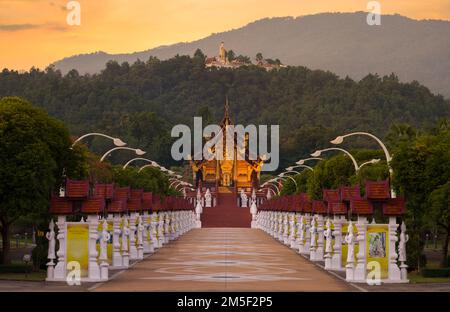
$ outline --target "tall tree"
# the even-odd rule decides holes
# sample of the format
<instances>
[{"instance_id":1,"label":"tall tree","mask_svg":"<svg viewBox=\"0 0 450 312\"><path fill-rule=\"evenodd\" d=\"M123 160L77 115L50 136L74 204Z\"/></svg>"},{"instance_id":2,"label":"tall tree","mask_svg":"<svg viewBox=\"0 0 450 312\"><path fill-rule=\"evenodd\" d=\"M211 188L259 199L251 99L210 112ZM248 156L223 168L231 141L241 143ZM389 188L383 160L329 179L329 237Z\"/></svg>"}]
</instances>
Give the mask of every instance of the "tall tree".
<instances>
[{"instance_id":1,"label":"tall tree","mask_svg":"<svg viewBox=\"0 0 450 312\"><path fill-rule=\"evenodd\" d=\"M61 186L63 172L73 177L80 176L86 174L86 168L83 157L79 156L77 149L71 149L71 142L68 131L62 123L50 117L43 111L34 107L29 103L19 98L8 97L0 100L0 229L3 241L1 263L9 262L8 255L10 248L10 233L11 225L20 217L29 214L47 210L51 191Z\"/></svg>"},{"instance_id":2,"label":"tall tree","mask_svg":"<svg viewBox=\"0 0 450 312\"><path fill-rule=\"evenodd\" d=\"M236 57L236 56L233 50L228 50L227 53L227 58L229 62L233 61Z\"/></svg>"},{"instance_id":3,"label":"tall tree","mask_svg":"<svg viewBox=\"0 0 450 312\"><path fill-rule=\"evenodd\" d=\"M261 62L263 60L263 56L261 52L258 52L256 55L256 60L257 62Z\"/></svg>"},{"instance_id":4,"label":"tall tree","mask_svg":"<svg viewBox=\"0 0 450 312\"><path fill-rule=\"evenodd\" d=\"M435 190L430 194L429 202L430 208L430 212L428 216L431 222L435 224L441 228L444 232L444 239L442 253L442 257L441 266L444 267L448 266L448 248L450 237L450 182L446 183Z\"/></svg>"}]
</instances>

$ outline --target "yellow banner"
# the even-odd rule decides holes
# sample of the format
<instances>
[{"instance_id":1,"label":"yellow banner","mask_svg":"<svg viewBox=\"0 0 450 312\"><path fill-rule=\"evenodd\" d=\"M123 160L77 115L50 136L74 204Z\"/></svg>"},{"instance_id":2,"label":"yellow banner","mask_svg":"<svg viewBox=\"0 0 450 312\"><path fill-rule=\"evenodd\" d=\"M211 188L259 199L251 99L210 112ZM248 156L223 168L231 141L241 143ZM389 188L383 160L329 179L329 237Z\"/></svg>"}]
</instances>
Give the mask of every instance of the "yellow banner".
<instances>
[{"instance_id":1,"label":"yellow banner","mask_svg":"<svg viewBox=\"0 0 450 312\"><path fill-rule=\"evenodd\" d=\"M81 273L81 277L88 277L89 255L89 231L88 224L83 224L67 223L67 263L73 261L77 261L80 265Z\"/></svg>"},{"instance_id":2,"label":"yellow banner","mask_svg":"<svg viewBox=\"0 0 450 312\"><path fill-rule=\"evenodd\" d=\"M367 263L374 261L378 262L380 266L381 272L381 279L387 279L388 277L389 254L388 233L388 225L368 225L367 230L366 245Z\"/></svg>"}]
</instances>

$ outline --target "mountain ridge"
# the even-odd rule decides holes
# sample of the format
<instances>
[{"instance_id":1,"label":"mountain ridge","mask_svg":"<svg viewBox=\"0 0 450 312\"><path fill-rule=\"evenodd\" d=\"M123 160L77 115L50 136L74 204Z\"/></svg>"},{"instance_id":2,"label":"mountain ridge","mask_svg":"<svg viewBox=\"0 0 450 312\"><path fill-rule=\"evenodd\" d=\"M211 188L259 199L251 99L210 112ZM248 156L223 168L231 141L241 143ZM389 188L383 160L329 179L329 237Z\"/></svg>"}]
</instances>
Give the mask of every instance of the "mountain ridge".
<instances>
[{"instance_id":1,"label":"mountain ridge","mask_svg":"<svg viewBox=\"0 0 450 312\"><path fill-rule=\"evenodd\" d=\"M415 80L427 86L434 92L450 97L450 21L440 20L415 20L398 14L381 16L381 26L369 26L366 22L367 13L356 12L354 13L323 13L294 17L276 17L257 20L239 28L212 34L204 38L189 42L181 42L170 45L164 45L148 50L130 53L112 54L101 51L68 57L54 63L55 67L65 73L75 68L82 74L92 74L100 72L109 60L132 63L139 59L145 61L151 56L164 60L177 55L192 55L198 47L208 56L218 55L218 44L223 40L227 49L231 49L237 54L247 55L253 58L260 51L265 57L278 58L287 65L300 66L331 71L342 77L348 76L358 81L370 73L386 75L394 72L401 80L406 82Z\"/></svg>"}]
</instances>

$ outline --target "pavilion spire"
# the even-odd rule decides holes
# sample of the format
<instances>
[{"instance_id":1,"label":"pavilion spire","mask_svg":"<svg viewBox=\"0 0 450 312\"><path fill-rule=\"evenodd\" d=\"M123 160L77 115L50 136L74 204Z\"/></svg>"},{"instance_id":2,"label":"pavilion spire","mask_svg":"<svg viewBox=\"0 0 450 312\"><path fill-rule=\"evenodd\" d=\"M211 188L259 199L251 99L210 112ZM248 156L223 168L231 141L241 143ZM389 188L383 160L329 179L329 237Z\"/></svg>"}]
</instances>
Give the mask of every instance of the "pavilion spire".
<instances>
[{"instance_id":1,"label":"pavilion spire","mask_svg":"<svg viewBox=\"0 0 450 312\"><path fill-rule=\"evenodd\" d=\"M225 109L225 114L224 118L229 119L229 103L228 96L226 96Z\"/></svg>"},{"instance_id":2,"label":"pavilion spire","mask_svg":"<svg viewBox=\"0 0 450 312\"><path fill-rule=\"evenodd\" d=\"M229 125L233 124L232 123L231 120L229 116L229 103L228 96L226 96L226 99L224 107L224 117L222 122L222 126Z\"/></svg>"}]
</instances>

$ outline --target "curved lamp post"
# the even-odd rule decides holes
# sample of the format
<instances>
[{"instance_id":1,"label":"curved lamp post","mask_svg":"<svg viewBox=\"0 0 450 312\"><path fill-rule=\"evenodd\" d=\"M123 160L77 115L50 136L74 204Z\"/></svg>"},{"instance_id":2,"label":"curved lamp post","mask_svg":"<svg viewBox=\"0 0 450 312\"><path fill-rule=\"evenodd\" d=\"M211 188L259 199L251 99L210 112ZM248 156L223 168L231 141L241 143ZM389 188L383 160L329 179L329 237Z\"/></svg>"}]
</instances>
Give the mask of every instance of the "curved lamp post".
<instances>
[{"instance_id":1,"label":"curved lamp post","mask_svg":"<svg viewBox=\"0 0 450 312\"><path fill-rule=\"evenodd\" d=\"M178 180L180 180L184 177L180 175L174 175L174 176L169 178L169 181Z\"/></svg>"},{"instance_id":2,"label":"curved lamp post","mask_svg":"<svg viewBox=\"0 0 450 312\"><path fill-rule=\"evenodd\" d=\"M169 188L173 186L172 185L176 184L180 185L179 184L184 182L179 180L178 180L174 180L170 182L172 183L169 184Z\"/></svg>"},{"instance_id":3,"label":"curved lamp post","mask_svg":"<svg viewBox=\"0 0 450 312\"><path fill-rule=\"evenodd\" d=\"M355 172L358 172L361 167L365 166L365 165L378 163L381 160L377 159L373 159L364 163L359 166L357 163L356 159L347 151L343 149L339 148L329 148L322 150L318 150L312 154L310 155L315 156L320 156L321 153L326 151L330 151L337 150L343 152L348 156L349 156L352 161L354 166Z\"/></svg>"},{"instance_id":4,"label":"curved lamp post","mask_svg":"<svg viewBox=\"0 0 450 312\"><path fill-rule=\"evenodd\" d=\"M126 143L121 140L122 139L112 137L108 135L100 133L89 133L79 137L77 140L76 139L72 145L72 147L82 140L87 137L94 136L99 136L107 138L112 140L115 146L120 147L122 147L126 145Z\"/></svg>"},{"instance_id":5,"label":"curved lamp post","mask_svg":"<svg viewBox=\"0 0 450 312\"><path fill-rule=\"evenodd\" d=\"M293 169L298 168L305 168L311 171L313 171L315 170L311 167L306 165L300 164L299 165L288 167L285 169L288 171L293 171Z\"/></svg>"},{"instance_id":6,"label":"curved lamp post","mask_svg":"<svg viewBox=\"0 0 450 312\"><path fill-rule=\"evenodd\" d=\"M151 164L148 164L141 167L138 172L139 173L144 169L150 167L154 167L159 168L159 166L156 162L152 161Z\"/></svg>"},{"instance_id":7,"label":"curved lamp post","mask_svg":"<svg viewBox=\"0 0 450 312\"><path fill-rule=\"evenodd\" d=\"M272 182L267 181L268 182L266 182L260 186L263 187L267 187L271 186L275 187L277 191L276 194L279 194L280 192L280 190L276 184Z\"/></svg>"},{"instance_id":8,"label":"curved lamp post","mask_svg":"<svg viewBox=\"0 0 450 312\"><path fill-rule=\"evenodd\" d=\"M274 178L268 181L268 182L273 184L274 186L277 182L278 183L277 187L279 195L281 193L281 189L286 178L282 178L278 176ZM278 184L281 187L279 188L278 189Z\"/></svg>"},{"instance_id":9,"label":"curved lamp post","mask_svg":"<svg viewBox=\"0 0 450 312\"><path fill-rule=\"evenodd\" d=\"M276 196L277 194L273 189L267 186L261 188L257 191L264 191L262 190L266 189L271 192L272 195Z\"/></svg>"},{"instance_id":10,"label":"curved lamp post","mask_svg":"<svg viewBox=\"0 0 450 312\"><path fill-rule=\"evenodd\" d=\"M145 158L134 158L132 159L126 163L123 167L123 169L126 169L131 163L135 161L141 160L154 164L152 163L156 164L155 162L149 159Z\"/></svg>"},{"instance_id":11,"label":"curved lamp post","mask_svg":"<svg viewBox=\"0 0 450 312\"><path fill-rule=\"evenodd\" d=\"M284 173L286 174L293 173L297 174L301 174L301 172L293 170L293 169L290 168L292 167L289 167L285 169L288 170ZM290 169L292 170L289 170Z\"/></svg>"},{"instance_id":12,"label":"curved lamp post","mask_svg":"<svg viewBox=\"0 0 450 312\"><path fill-rule=\"evenodd\" d=\"M311 158L302 159L296 162L297 165L304 165L306 161L315 160L323 160L323 158L313 157Z\"/></svg>"},{"instance_id":13,"label":"curved lamp post","mask_svg":"<svg viewBox=\"0 0 450 312\"><path fill-rule=\"evenodd\" d=\"M311 154L311 156L316 157L320 156L322 152L331 151L340 151L346 154L351 160L354 166L355 171L358 171L358 165L356 160L347 150L340 148L325 148L327 149L319 150L318 150Z\"/></svg>"},{"instance_id":14,"label":"curved lamp post","mask_svg":"<svg viewBox=\"0 0 450 312\"><path fill-rule=\"evenodd\" d=\"M117 147L108 151L104 154L100 160L100 162L103 162L106 157L114 151L119 150L129 150L134 151L137 155L141 156L145 154L146 152L139 149L135 149L127 147Z\"/></svg>"},{"instance_id":15,"label":"curved lamp post","mask_svg":"<svg viewBox=\"0 0 450 312\"><path fill-rule=\"evenodd\" d=\"M367 161L365 162L360 165L359 168L360 169L364 166L366 165L379 163L380 161L380 159L371 159L373 160Z\"/></svg>"},{"instance_id":16,"label":"curved lamp post","mask_svg":"<svg viewBox=\"0 0 450 312\"><path fill-rule=\"evenodd\" d=\"M375 140L380 146L384 152L386 159L389 172L390 179L392 180L393 170L390 164L392 158L387 148L383 142L377 137L374 135L370 133L364 132L353 132L355 133L350 133L345 135L336 137L334 140L330 141L330 143L337 145L342 143L346 137L348 137L358 135L367 136ZM396 195L393 189L391 187L391 197L395 199Z\"/></svg>"},{"instance_id":17,"label":"curved lamp post","mask_svg":"<svg viewBox=\"0 0 450 312\"><path fill-rule=\"evenodd\" d=\"M297 190L298 189L298 185L295 179L292 177L288 175L286 175L286 172L284 172L280 174L279 177L282 178L287 178L293 181L295 185L295 189Z\"/></svg>"}]
</instances>

